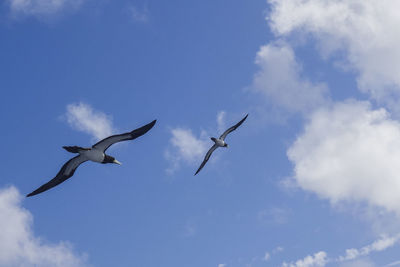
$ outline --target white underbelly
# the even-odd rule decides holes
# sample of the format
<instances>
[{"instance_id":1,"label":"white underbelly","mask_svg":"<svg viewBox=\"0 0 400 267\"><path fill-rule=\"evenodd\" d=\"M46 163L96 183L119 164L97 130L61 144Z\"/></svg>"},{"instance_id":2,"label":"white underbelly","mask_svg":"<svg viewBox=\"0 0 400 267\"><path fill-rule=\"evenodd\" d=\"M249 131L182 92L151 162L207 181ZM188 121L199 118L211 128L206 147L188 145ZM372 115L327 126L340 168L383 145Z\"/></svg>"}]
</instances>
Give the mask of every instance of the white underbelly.
<instances>
[{"instance_id":1,"label":"white underbelly","mask_svg":"<svg viewBox=\"0 0 400 267\"><path fill-rule=\"evenodd\" d=\"M223 147L225 144L226 143L222 140L218 139L217 138L215 142L217 146Z\"/></svg>"},{"instance_id":2,"label":"white underbelly","mask_svg":"<svg viewBox=\"0 0 400 267\"><path fill-rule=\"evenodd\" d=\"M103 161L105 156L103 152L95 149L91 149L91 150L82 151L81 155L85 156L87 159L96 162L101 162Z\"/></svg>"}]
</instances>

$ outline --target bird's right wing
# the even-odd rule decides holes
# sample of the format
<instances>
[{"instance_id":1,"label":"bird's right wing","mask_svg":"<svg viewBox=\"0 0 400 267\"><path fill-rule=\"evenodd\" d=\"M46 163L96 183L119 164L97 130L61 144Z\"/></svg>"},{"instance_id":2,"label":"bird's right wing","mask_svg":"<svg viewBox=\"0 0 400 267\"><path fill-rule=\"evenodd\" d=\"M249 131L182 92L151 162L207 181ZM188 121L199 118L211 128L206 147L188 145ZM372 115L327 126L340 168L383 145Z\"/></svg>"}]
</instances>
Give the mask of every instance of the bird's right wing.
<instances>
[{"instance_id":1,"label":"bird's right wing","mask_svg":"<svg viewBox=\"0 0 400 267\"><path fill-rule=\"evenodd\" d=\"M206 155L203 161L198 169L195 174L195 175L202 169L209 159L214 150L218 147L215 143L209 150Z\"/></svg>"},{"instance_id":2,"label":"bird's right wing","mask_svg":"<svg viewBox=\"0 0 400 267\"><path fill-rule=\"evenodd\" d=\"M48 190L53 187L54 187L63 182L69 178L73 176L74 173L78 166L87 160L86 158L80 155L75 157L74 157L64 164L56 176L56 177L51 180L34 191L27 195L27 197L33 196Z\"/></svg>"},{"instance_id":3,"label":"bird's right wing","mask_svg":"<svg viewBox=\"0 0 400 267\"><path fill-rule=\"evenodd\" d=\"M98 142L94 145L92 147L104 152L106 150L112 145L115 143L127 140L132 140L140 136L141 136L147 132L155 125L156 121L157 120L155 120L150 123L141 127L130 132L125 133L116 135L110 136Z\"/></svg>"}]
</instances>

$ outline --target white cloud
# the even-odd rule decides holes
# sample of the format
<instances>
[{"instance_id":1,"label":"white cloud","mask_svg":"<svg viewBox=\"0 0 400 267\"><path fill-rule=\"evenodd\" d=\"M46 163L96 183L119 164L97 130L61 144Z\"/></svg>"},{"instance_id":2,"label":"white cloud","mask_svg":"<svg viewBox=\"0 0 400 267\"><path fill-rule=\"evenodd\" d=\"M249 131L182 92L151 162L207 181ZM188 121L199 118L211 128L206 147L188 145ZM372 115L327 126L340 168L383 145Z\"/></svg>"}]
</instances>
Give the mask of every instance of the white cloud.
<instances>
[{"instance_id":1,"label":"white cloud","mask_svg":"<svg viewBox=\"0 0 400 267\"><path fill-rule=\"evenodd\" d=\"M297 61L291 47L283 42L270 44L261 47L256 57L256 64L261 68L254 76L252 87L253 91L264 94L269 102L278 107L294 112L307 112L329 101L328 92L328 88L323 83L313 83L302 76L302 67Z\"/></svg>"},{"instance_id":2,"label":"white cloud","mask_svg":"<svg viewBox=\"0 0 400 267\"><path fill-rule=\"evenodd\" d=\"M198 159L204 156L208 146L208 142L199 138L195 137L190 130L180 128L176 128L171 131L172 137L170 141L172 145L178 148L179 153L183 159L190 162Z\"/></svg>"},{"instance_id":3,"label":"white cloud","mask_svg":"<svg viewBox=\"0 0 400 267\"><path fill-rule=\"evenodd\" d=\"M275 248L272 252L275 254L282 252L284 249L283 247L279 246Z\"/></svg>"},{"instance_id":4,"label":"white cloud","mask_svg":"<svg viewBox=\"0 0 400 267\"><path fill-rule=\"evenodd\" d=\"M279 246L275 248L274 248L271 253L267 251L265 253L263 257L262 256L262 261L269 261L271 259L272 255L274 255L279 253L283 251L283 248Z\"/></svg>"},{"instance_id":5,"label":"white cloud","mask_svg":"<svg viewBox=\"0 0 400 267\"><path fill-rule=\"evenodd\" d=\"M43 241L33 233L32 226L33 219L31 213L25 209L21 207L21 202L24 197L14 187L0 189L0 266L5 267L30 266L53 267L51 266L68 267L72 267L87 266L86 261L84 256L78 255L73 251L70 244L63 242L56 244L50 244Z\"/></svg>"},{"instance_id":6,"label":"white cloud","mask_svg":"<svg viewBox=\"0 0 400 267\"><path fill-rule=\"evenodd\" d=\"M270 260L271 256L269 252L267 252L264 254L263 261L267 261Z\"/></svg>"},{"instance_id":7,"label":"white cloud","mask_svg":"<svg viewBox=\"0 0 400 267\"><path fill-rule=\"evenodd\" d=\"M49 15L53 14L58 13L67 8L78 8L84 0L6 0L9 2L10 8L13 14L32 15L38 16L43 15Z\"/></svg>"},{"instance_id":8,"label":"white cloud","mask_svg":"<svg viewBox=\"0 0 400 267\"><path fill-rule=\"evenodd\" d=\"M350 248L352 249L346 249L346 255L340 257L340 261L349 260L351 260L359 257L360 255L360 253L358 249Z\"/></svg>"},{"instance_id":9,"label":"white cloud","mask_svg":"<svg viewBox=\"0 0 400 267\"><path fill-rule=\"evenodd\" d=\"M373 242L372 244L365 246L360 249L353 248L349 249L346 250L346 252L345 256L341 256L337 259L340 261L346 261L356 259L362 256L366 256L372 253L373 252L378 252L383 251L393 246L400 241L400 235L396 235L398 236L387 237L383 237L380 239Z\"/></svg>"},{"instance_id":10,"label":"white cloud","mask_svg":"<svg viewBox=\"0 0 400 267\"><path fill-rule=\"evenodd\" d=\"M356 248L346 249L344 256L340 256L336 258L327 258L327 252L321 251L313 255L306 256L304 259L298 260L296 262L288 263L285 262L281 265L284 267L299 267L320 266L324 266L329 263L336 265L340 263L340 266L364 267L375 266L375 264L366 258L371 254L375 252L380 252L392 247L400 242L400 234L392 236L384 236L368 245L365 246L358 249ZM391 264L398 264L395 262Z\"/></svg>"},{"instance_id":11,"label":"white cloud","mask_svg":"<svg viewBox=\"0 0 400 267\"><path fill-rule=\"evenodd\" d=\"M303 132L289 149L287 153L294 166L294 182L303 189L314 192L323 198L329 199L333 203L340 201L351 201L367 203L372 207L376 206L400 214L400 182L399 178L400 168L398 160L400 156L400 123L391 119L386 109L371 109L369 102L345 101L317 111L311 117Z\"/></svg>"},{"instance_id":12,"label":"white cloud","mask_svg":"<svg viewBox=\"0 0 400 267\"><path fill-rule=\"evenodd\" d=\"M203 132L199 138L194 135L190 129L176 128L171 130L172 136L170 140L170 146L165 152L165 156L167 160L169 160L172 165L167 169L167 172L172 173L179 168L181 162L183 161L188 163L192 163L197 162L200 164L207 151L211 146L211 142L207 140L205 132Z\"/></svg>"},{"instance_id":13,"label":"white cloud","mask_svg":"<svg viewBox=\"0 0 400 267\"><path fill-rule=\"evenodd\" d=\"M222 134L226 129L225 119L226 117L226 113L225 111L221 111L217 113L217 120L218 130L219 134Z\"/></svg>"},{"instance_id":14,"label":"white cloud","mask_svg":"<svg viewBox=\"0 0 400 267\"><path fill-rule=\"evenodd\" d=\"M322 0L269 0L271 11L268 18L271 27L277 36L282 37L289 36L294 33L306 36L313 36L319 46L322 55L326 58L330 57L341 60L357 73L359 88L364 92L368 92L374 99L390 101L392 94L400 96L400 26L400 17L398 13L400 9L400 2L396 0L334 0L330 1ZM333 53L338 51L341 53Z\"/></svg>"},{"instance_id":15,"label":"white cloud","mask_svg":"<svg viewBox=\"0 0 400 267\"><path fill-rule=\"evenodd\" d=\"M396 266L400 265L400 261L397 261L390 263L384 266L387 267Z\"/></svg>"},{"instance_id":16,"label":"white cloud","mask_svg":"<svg viewBox=\"0 0 400 267\"><path fill-rule=\"evenodd\" d=\"M170 166L166 169L167 173L171 174L175 172L180 166L182 162L190 164L196 164L200 165L206 154L213 144L208 133L202 129L198 137L194 134L193 134L192 130L187 128L177 127L170 130L172 136L169 141L169 146L165 151L164 155L166 159L170 162ZM226 111L219 111L216 118L219 133L215 132L213 136L218 137L225 130L225 126L224 119L225 121ZM217 158L213 154L213 159ZM210 159L209 164L212 159Z\"/></svg>"},{"instance_id":17,"label":"white cloud","mask_svg":"<svg viewBox=\"0 0 400 267\"><path fill-rule=\"evenodd\" d=\"M87 133L93 136L94 139L99 140L112 134L114 130L112 124L112 118L109 116L99 111L94 110L90 105L83 103L76 104L69 104L67 107L66 117L68 122L70 126L76 129Z\"/></svg>"},{"instance_id":18,"label":"white cloud","mask_svg":"<svg viewBox=\"0 0 400 267\"><path fill-rule=\"evenodd\" d=\"M284 262L281 267L321 267L325 266L328 262L327 256L326 252L322 251L321 251L317 253L315 253L312 257L311 255L307 256L303 259L297 260L296 262L288 263Z\"/></svg>"},{"instance_id":19,"label":"white cloud","mask_svg":"<svg viewBox=\"0 0 400 267\"><path fill-rule=\"evenodd\" d=\"M224 264L218 264L218 267L226 267L228 265Z\"/></svg>"}]
</instances>

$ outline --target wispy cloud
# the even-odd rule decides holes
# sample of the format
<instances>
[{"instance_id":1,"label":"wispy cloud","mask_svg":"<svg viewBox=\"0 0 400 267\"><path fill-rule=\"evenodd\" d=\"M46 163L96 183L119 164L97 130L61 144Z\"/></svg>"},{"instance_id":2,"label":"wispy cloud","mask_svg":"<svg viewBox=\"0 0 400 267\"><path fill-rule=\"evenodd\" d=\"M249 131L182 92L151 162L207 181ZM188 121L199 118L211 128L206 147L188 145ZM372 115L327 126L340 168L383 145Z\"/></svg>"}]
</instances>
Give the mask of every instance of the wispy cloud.
<instances>
[{"instance_id":1,"label":"wispy cloud","mask_svg":"<svg viewBox=\"0 0 400 267\"><path fill-rule=\"evenodd\" d=\"M86 133L92 135L94 139L99 140L112 134L114 131L112 124L112 120L111 116L107 115L100 111L95 110L89 105L81 102L76 104L69 104L67 107L66 117L69 124L73 128Z\"/></svg>"},{"instance_id":2,"label":"wispy cloud","mask_svg":"<svg viewBox=\"0 0 400 267\"><path fill-rule=\"evenodd\" d=\"M299 62L296 60L294 52L290 45L284 42L278 42L262 46L257 54L256 63L261 69L255 74L251 88L255 92L265 95L267 102L275 107L292 112L301 112L306 113L324 104L329 101L328 90L327 86L322 83L314 83L302 76L302 68Z\"/></svg>"},{"instance_id":3,"label":"wispy cloud","mask_svg":"<svg viewBox=\"0 0 400 267\"><path fill-rule=\"evenodd\" d=\"M221 134L226 130L225 117L226 119L226 113L225 111L221 111L217 113L217 119L218 133Z\"/></svg>"},{"instance_id":4,"label":"wispy cloud","mask_svg":"<svg viewBox=\"0 0 400 267\"><path fill-rule=\"evenodd\" d=\"M133 20L137 22L145 23L149 21L149 11L146 5L142 8L138 8L137 6L131 5L128 8L128 10Z\"/></svg>"},{"instance_id":5,"label":"wispy cloud","mask_svg":"<svg viewBox=\"0 0 400 267\"><path fill-rule=\"evenodd\" d=\"M398 266L400 265L400 261L397 261L390 263L386 265L385 266L385 267Z\"/></svg>"},{"instance_id":6,"label":"wispy cloud","mask_svg":"<svg viewBox=\"0 0 400 267\"><path fill-rule=\"evenodd\" d=\"M288 222L290 213L290 210L284 208L274 207L273 208L265 209L258 212L257 216L259 221L263 223L270 224L284 224Z\"/></svg>"},{"instance_id":7,"label":"wispy cloud","mask_svg":"<svg viewBox=\"0 0 400 267\"><path fill-rule=\"evenodd\" d=\"M263 255L265 256L261 259L264 261L269 261L271 257L270 253L268 252L267 252Z\"/></svg>"},{"instance_id":8,"label":"wispy cloud","mask_svg":"<svg viewBox=\"0 0 400 267\"><path fill-rule=\"evenodd\" d=\"M66 9L76 9L82 4L83 0L7 0L10 6L11 11L13 15L22 15L43 16L56 14Z\"/></svg>"},{"instance_id":9,"label":"wispy cloud","mask_svg":"<svg viewBox=\"0 0 400 267\"><path fill-rule=\"evenodd\" d=\"M167 173L171 174L177 170L180 166L182 162L190 164L196 163L200 164L209 148L214 144L209 139L210 137L206 131L202 130L199 135L196 136L191 129L181 127L171 128L170 132L172 136L169 142L169 145L165 151L164 155L166 159L170 162L170 166L166 169ZM225 127L224 119L225 121L226 111L219 111L216 118L218 129ZM212 131L215 133L211 136L219 137L219 133L216 131ZM219 131L221 134L226 129Z\"/></svg>"},{"instance_id":10,"label":"wispy cloud","mask_svg":"<svg viewBox=\"0 0 400 267\"><path fill-rule=\"evenodd\" d=\"M328 261L326 252L322 251L318 252L313 255L309 255L302 259L297 260L296 262L288 263L284 262L281 267L322 267L326 265Z\"/></svg>"},{"instance_id":11,"label":"wispy cloud","mask_svg":"<svg viewBox=\"0 0 400 267\"><path fill-rule=\"evenodd\" d=\"M198 137L195 136L190 129L176 128L171 130L172 136L170 140L170 146L165 152L165 157L170 161L171 165L167 170L168 173L172 173L179 168L182 161L189 163L199 162L205 154L210 144L206 138L204 132Z\"/></svg>"},{"instance_id":12,"label":"wispy cloud","mask_svg":"<svg viewBox=\"0 0 400 267\"><path fill-rule=\"evenodd\" d=\"M326 252L321 251L313 255L314 256L309 255L302 259L295 262L288 263L284 262L281 267L303 267L320 266L324 266L329 263L336 266L340 263L340 266L352 266L356 267L365 266L375 266L374 263L366 259L370 254L383 251L394 246L399 243L400 239L400 234L392 236L384 236L368 245L360 248L351 248L345 250L345 255L339 256L335 258L329 258ZM395 266L400 262L394 262L386 266Z\"/></svg>"},{"instance_id":13,"label":"wispy cloud","mask_svg":"<svg viewBox=\"0 0 400 267\"><path fill-rule=\"evenodd\" d=\"M21 207L23 197L14 186L0 189L0 266L42 266L76 267L87 266L86 260L86 256L77 254L73 250L71 244L65 242L61 242L57 244L46 243L40 238L36 236L32 229L32 223L33 219L31 213L25 209Z\"/></svg>"},{"instance_id":14,"label":"wispy cloud","mask_svg":"<svg viewBox=\"0 0 400 267\"><path fill-rule=\"evenodd\" d=\"M263 257L262 256L262 261L269 261L272 257L274 255L280 253L284 250L282 247L279 246L275 248L271 251L273 252L266 251Z\"/></svg>"},{"instance_id":15,"label":"wispy cloud","mask_svg":"<svg viewBox=\"0 0 400 267\"><path fill-rule=\"evenodd\" d=\"M375 241L369 245L363 247L359 249L354 248L348 249L347 248L346 253L344 256L340 256L337 261L344 261L353 260L363 256L367 256L372 253L374 252L378 252L383 251L393 246L400 241L400 235L396 235L398 236L387 237L383 237L378 240Z\"/></svg>"}]
</instances>

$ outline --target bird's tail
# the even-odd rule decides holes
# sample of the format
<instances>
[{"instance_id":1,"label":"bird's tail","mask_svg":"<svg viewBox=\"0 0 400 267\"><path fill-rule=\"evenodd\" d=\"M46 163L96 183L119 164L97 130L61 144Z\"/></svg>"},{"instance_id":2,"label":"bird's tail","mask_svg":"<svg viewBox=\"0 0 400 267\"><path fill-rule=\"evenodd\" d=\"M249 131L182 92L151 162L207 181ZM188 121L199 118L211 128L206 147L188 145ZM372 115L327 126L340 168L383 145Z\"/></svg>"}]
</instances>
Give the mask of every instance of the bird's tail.
<instances>
[{"instance_id":1,"label":"bird's tail","mask_svg":"<svg viewBox=\"0 0 400 267\"><path fill-rule=\"evenodd\" d=\"M63 148L69 152L74 153L78 153L83 150L89 150L88 148L84 148L77 146L63 146Z\"/></svg>"}]
</instances>

